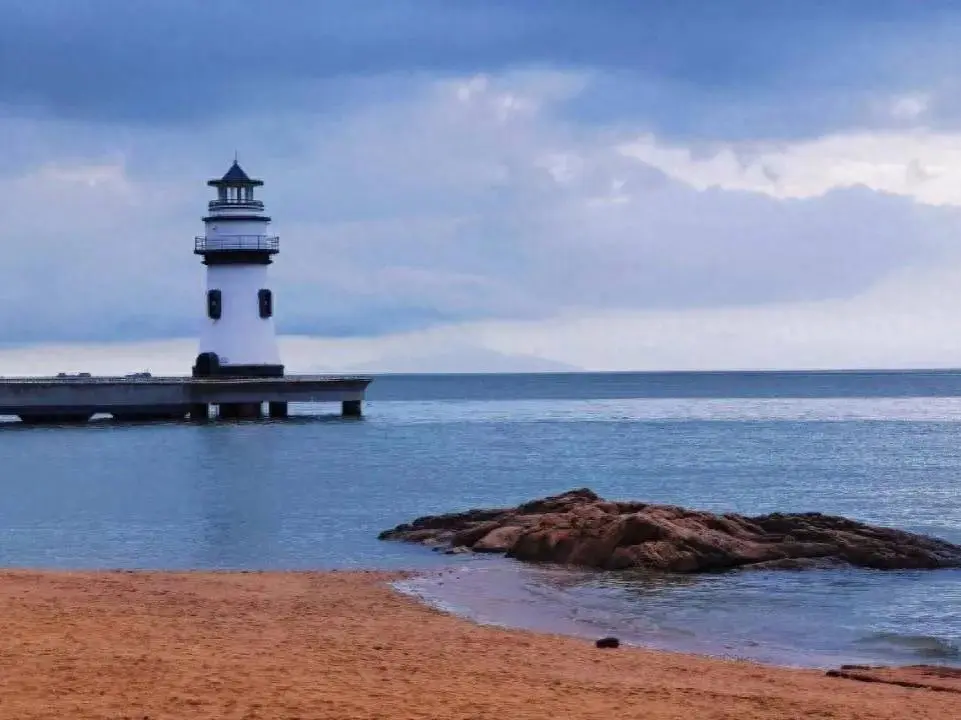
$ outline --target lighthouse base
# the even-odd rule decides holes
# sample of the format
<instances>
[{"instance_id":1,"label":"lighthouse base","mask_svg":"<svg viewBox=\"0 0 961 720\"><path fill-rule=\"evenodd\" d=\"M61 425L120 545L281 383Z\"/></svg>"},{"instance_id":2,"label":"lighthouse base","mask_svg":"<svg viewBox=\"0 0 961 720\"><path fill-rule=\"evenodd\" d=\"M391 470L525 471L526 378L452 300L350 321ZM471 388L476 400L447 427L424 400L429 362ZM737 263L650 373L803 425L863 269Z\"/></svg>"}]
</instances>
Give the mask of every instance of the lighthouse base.
<instances>
[{"instance_id":1,"label":"lighthouse base","mask_svg":"<svg viewBox=\"0 0 961 720\"><path fill-rule=\"evenodd\" d=\"M221 365L219 356L213 352L205 352L198 355L192 370L192 377L217 377L252 378L283 377L285 368L283 364L269 364Z\"/></svg>"}]
</instances>

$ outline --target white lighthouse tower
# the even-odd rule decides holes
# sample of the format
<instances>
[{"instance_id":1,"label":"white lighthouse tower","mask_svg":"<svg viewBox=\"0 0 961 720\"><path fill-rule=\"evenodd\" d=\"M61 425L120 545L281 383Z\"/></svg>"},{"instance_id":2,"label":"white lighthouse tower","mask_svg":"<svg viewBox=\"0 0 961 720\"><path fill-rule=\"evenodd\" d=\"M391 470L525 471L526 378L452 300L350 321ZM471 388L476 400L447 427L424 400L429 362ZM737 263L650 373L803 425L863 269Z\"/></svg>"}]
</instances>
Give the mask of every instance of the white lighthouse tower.
<instances>
[{"instance_id":1,"label":"white lighthouse tower","mask_svg":"<svg viewBox=\"0 0 961 720\"><path fill-rule=\"evenodd\" d=\"M264 203L254 198L254 190L264 184L261 180L251 179L235 161L222 178L211 180L206 184L217 189L217 198L208 202L208 215L203 218L206 234L195 238L195 254L202 256L206 269L205 317L200 339L199 354L192 372L196 376L273 377L284 375L275 336L273 293L268 278L268 268L279 249L279 238L268 234L270 218L264 214Z\"/></svg>"}]
</instances>

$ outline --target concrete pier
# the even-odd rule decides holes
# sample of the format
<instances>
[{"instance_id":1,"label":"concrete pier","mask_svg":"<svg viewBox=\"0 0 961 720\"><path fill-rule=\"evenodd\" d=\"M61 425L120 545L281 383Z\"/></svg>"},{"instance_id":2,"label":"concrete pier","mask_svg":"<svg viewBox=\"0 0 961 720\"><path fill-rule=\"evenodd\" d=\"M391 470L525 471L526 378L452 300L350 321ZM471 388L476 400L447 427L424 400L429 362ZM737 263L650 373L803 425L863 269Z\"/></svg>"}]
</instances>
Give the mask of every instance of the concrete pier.
<instances>
[{"instance_id":1,"label":"concrete pier","mask_svg":"<svg viewBox=\"0 0 961 720\"><path fill-rule=\"evenodd\" d=\"M71 410L60 408L61 409L46 412L42 411L32 411L19 414L21 421L27 424L67 424L86 423L97 413L83 409Z\"/></svg>"},{"instance_id":2,"label":"concrete pier","mask_svg":"<svg viewBox=\"0 0 961 720\"><path fill-rule=\"evenodd\" d=\"M152 377L148 376L116 377L70 376L66 377L0 378L0 415L17 416L27 423L85 422L96 414L108 414L119 420L162 420L190 418L201 422L210 419L212 406L217 406L220 419L262 418L265 403L271 418L287 418L289 402L327 403L340 401L344 417L359 417L366 389L372 377L288 376L280 377Z\"/></svg>"},{"instance_id":3,"label":"concrete pier","mask_svg":"<svg viewBox=\"0 0 961 720\"><path fill-rule=\"evenodd\" d=\"M189 409L181 405L144 407L124 409L117 409L110 413L115 420L124 421L158 421L183 419Z\"/></svg>"},{"instance_id":4,"label":"concrete pier","mask_svg":"<svg viewBox=\"0 0 961 720\"><path fill-rule=\"evenodd\" d=\"M219 419L257 419L261 418L263 409L262 402L247 402L243 403L226 403L219 405L218 412Z\"/></svg>"}]
</instances>

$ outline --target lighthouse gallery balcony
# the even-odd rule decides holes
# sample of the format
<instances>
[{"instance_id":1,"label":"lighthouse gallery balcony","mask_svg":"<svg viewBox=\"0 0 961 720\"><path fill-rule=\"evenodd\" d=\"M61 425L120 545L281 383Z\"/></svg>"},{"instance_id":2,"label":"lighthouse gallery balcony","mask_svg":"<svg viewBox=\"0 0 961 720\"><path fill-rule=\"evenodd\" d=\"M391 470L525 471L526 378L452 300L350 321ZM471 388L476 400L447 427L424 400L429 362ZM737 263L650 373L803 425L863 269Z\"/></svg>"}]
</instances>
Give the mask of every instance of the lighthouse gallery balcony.
<instances>
[{"instance_id":1,"label":"lighthouse gallery balcony","mask_svg":"<svg viewBox=\"0 0 961 720\"><path fill-rule=\"evenodd\" d=\"M220 252L243 251L265 252L273 254L279 252L279 237L262 235L235 235L218 237L195 236L194 254L204 254Z\"/></svg>"},{"instance_id":2,"label":"lighthouse gallery balcony","mask_svg":"<svg viewBox=\"0 0 961 720\"><path fill-rule=\"evenodd\" d=\"M208 202L208 210L214 212L221 210L248 210L262 212L265 208L264 202L250 198L237 198L225 197L214 200Z\"/></svg>"}]
</instances>

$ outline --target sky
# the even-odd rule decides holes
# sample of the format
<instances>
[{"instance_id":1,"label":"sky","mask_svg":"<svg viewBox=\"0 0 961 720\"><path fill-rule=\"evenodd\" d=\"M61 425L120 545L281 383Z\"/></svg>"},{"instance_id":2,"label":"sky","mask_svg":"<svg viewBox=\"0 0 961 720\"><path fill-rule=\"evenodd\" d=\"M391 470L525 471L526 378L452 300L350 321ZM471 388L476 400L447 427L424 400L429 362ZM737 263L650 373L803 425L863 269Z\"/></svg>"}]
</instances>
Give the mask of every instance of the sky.
<instances>
[{"instance_id":1,"label":"sky","mask_svg":"<svg viewBox=\"0 0 961 720\"><path fill-rule=\"evenodd\" d=\"M236 153L245 169L266 183L260 192L282 245L271 271L283 358L290 371L437 371L961 367L961 2L738 0L699 4L656 0L275 0L269 3L246 0L0 0L0 223L8 251L0 265L0 374L66 371L187 373L194 359L203 312L203 267L191 251L210 192L205 182L224 173Z\"/></svg>"}]
</instances>

